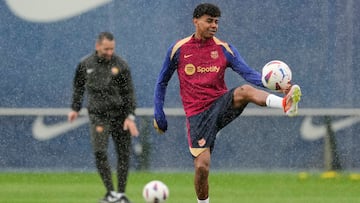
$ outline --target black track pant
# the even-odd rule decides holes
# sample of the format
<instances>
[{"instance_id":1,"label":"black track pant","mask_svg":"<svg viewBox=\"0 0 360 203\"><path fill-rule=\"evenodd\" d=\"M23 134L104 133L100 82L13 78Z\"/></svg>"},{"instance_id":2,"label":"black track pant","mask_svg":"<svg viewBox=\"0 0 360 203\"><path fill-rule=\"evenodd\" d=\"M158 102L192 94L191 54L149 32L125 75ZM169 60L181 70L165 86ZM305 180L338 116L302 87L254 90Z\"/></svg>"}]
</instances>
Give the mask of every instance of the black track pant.
<instances>
[{"instance_id":1,"label":"black track pant","mask_svg":"<svg viewBox=\"0 0 360 203\"><path fill-rule=\"evenodd\" d=\"M91 141L95 156L95 161L98 172L103 182L107 192L114 191L114 185L112 179L111 166L109 162L108 154L109 138L112 137L116 154L117 162L116 169L117 175L118 187L117 191L123 193L125 192L128 174L129 166L129 162L131 143L131 138L129 132L123 130L123 126L124 118L106 118L90 115Z\"/></svg>"}]
</instances>

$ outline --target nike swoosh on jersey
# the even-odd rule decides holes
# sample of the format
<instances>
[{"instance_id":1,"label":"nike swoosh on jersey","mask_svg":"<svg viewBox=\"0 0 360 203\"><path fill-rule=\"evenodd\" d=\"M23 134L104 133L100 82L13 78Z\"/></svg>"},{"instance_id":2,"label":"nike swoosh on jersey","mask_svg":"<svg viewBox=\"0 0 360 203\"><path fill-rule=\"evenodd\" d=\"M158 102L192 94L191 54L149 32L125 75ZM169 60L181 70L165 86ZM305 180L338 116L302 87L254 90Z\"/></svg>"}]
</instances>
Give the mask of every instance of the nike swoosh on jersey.
<instances>
[{"instance_id":1,"label":"nike swoosh on jersey","mask_svg":"<svg viewBox=\"0 0 360 203\"><path fill-rule=\"evenodd\" d=\"M12 13L13 13L18 17L31 22L41 23L45 23L54 22L71 18L79 15L111 2L113 0L51 0L53 1L45 0L33 0L29 1L25 0L6 0L6 3Z\"/></svg>"},{"instance_id":2,"label":"nike swoosh on jersey","mask_svg":"<svg viewBox=\"0 0 360 203\"><path fill-rule=\"evenodd\" d=\"M324 137L328 133L326 124L318 125L313 124L311 115L307 117L305 117L301 125L300 130L300 134L303 139L309 141L314 141ZM336 132L343 129L347 128L355 124L360 122L360 117L355 117L351 116L353 117L349 117L334 121L331 122L331 126L333 131Z\"/></svg>"},{"instance_id":3,"label":"nike swoosh on jersey","mask_svg":"<svg viewBox=\"0 0 360 203\"><path fill-rule=\"evenodd\" d=\"M71 123L67 121L61 122L54 124L48 125L44 123L44 116L38 116L34 122L33 124L32 131L33 137L38 140L41 141L52 139L69 131L75 129L89 121L88 117L80 117Z\"/></svg>"},{"instance_id":4,"label":"nike swoosh on jersey","mask_svg":"<svg viewBox=\"0 0 360 203\"><path fill-rule=\"evenodd\" d=\"M194 55L192 54L188 54L190 55L184 55L184 58L188 58Z\"/></svg>"}]
</instances>

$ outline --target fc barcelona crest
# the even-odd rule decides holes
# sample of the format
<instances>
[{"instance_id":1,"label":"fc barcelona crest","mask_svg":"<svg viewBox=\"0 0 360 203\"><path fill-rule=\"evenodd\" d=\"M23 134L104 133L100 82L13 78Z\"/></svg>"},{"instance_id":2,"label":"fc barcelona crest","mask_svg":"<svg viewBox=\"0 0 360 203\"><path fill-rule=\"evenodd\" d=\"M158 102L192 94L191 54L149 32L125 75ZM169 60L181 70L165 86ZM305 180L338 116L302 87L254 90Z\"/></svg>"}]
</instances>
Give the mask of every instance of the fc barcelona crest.
<instances>
[{"instance_id":1,"label":"fc barcelona crest","mask_svg":"<svg viewBox=\"0 0 360 203\"><path fill-rule=\"evenodd\" d=\"M111 71L113 75L118 75L120 71L118 67L115 66L111 68Z\"/></svg>"},{"instance_id":2,"label":"fc barcelona crest","mask_svg":"<svg viewBox=\"0 0 360 203\"><path fill-rule=\"evenodd\" d=\"M211 58L213 59L217 59L219 56L218 51L211 51Z\"/></svg>"}]
</instances>

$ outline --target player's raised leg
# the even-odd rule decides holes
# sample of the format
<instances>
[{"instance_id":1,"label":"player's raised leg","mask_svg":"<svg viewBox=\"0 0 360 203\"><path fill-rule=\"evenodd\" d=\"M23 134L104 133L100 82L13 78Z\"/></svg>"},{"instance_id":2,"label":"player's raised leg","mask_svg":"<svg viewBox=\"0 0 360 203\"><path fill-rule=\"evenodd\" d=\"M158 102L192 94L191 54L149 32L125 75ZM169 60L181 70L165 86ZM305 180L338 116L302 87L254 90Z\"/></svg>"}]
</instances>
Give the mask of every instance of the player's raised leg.
<instances>
[{"instance_id":1,"label":"player's raised leg","mask_svg":"<svg viewBox=\"0 0 360 203\"><path fill-rule=\"evenodd\" d=\"M296 116L298 112L298 104L301 98L301 88L297 85L293 85L287 94L284 98L269 93L263 90L255 88L249 85L243 85L235 89L234 93L233 102L235 108L245 107L249 103L253 103L259 106L267 106L273 108L282 108L287 116Z\"/></svg>"}]
</instances>

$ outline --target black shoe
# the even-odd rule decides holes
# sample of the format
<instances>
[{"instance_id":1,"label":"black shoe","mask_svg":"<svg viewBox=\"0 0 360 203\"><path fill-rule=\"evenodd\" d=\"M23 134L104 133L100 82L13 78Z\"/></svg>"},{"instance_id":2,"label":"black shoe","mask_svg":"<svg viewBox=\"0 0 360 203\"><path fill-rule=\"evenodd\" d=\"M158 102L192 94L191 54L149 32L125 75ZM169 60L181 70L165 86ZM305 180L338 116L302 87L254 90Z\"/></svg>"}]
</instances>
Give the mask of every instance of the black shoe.
<instances>
[{"instance_id":1,"label":"black shoe","mask_svg":"<svg viewBox=\"0 0 360 203\"><path fill-rule=\"evenodd\" d=\"M118 203L131 203L131 201L124 195L122 195L119 200Z\"/></svg>"},{"instance_id":2,"label":"black shoe","mask_svg":"<svg viewBox=\"0 0 360 203\"><path fill-rule=\"evenodd\" d=\"M119 198L115 192L111 191L112 192L107 192L104 197L103 199L99 200L99 203L120 203L120 199L122 198Z\"/></svg>"}]
</instances>

